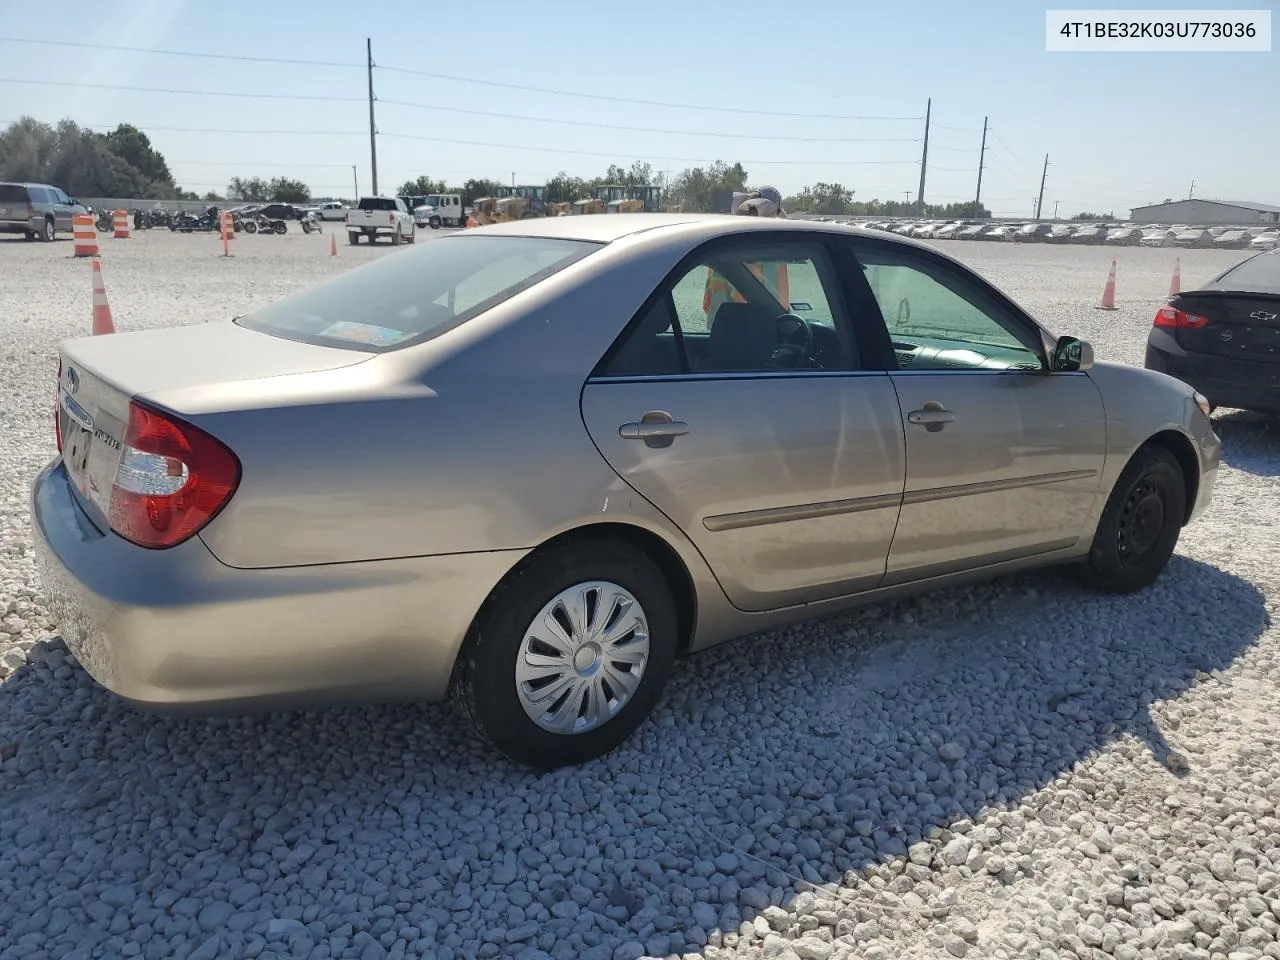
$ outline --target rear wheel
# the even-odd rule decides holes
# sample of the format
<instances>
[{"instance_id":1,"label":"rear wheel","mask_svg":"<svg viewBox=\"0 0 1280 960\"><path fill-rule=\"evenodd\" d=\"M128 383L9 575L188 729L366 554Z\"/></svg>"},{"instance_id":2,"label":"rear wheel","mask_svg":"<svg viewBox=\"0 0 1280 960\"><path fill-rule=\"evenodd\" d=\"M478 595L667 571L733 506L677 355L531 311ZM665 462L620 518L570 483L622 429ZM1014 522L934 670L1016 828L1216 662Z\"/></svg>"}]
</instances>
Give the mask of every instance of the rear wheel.
<instances>
[{"instance_id":1,"label":"rear wheel","mask_svg":"<svg viewBox=\"0 0 1280 960\"><path fill-rule=\"evenodd\" d=\"M51 216L46 218L43 224L40 239L44 242L53 242L56 238L56 229L54 220Z\"/></svg>"},{"instance_id":2,"label":"rear wheel","mask_svg":"<svg viewBox=\"0 0 1280 960\"><path fill-rule=\"evenodd\" d=\"M279 221L276 221L273 226L274 232L279 235L285 234L287 230L287 224L283 220Z\"/></svg>"},{"instance_id":3,"label":"rear wheel","mask_svg":"<svg viewBox=\"0 0 1280 960\"><path fill-rule=\"evenodd\" d=\"M648 716L667 679L677 648L677 617L670 589L659 567L646 555L622 543L606 539L578 540L533 556L502 582L477 616L455 672L453 695L479 736L517 763L543 770L581 763L608 753L627 740Z\"/></svg>"},{"instance_id":4,"label":"rear wheel","mask_svg":"<svg viewBox=\"0 0 1280 960\"><path fill-rule=\"evenodd\" d=\"M1182 470L1172 453L1159 446L1147 446L1139 449L1121 474L1104 508L1087 561L1087 577L1098 589L1111 593L1130 593L1145 588L1155 581L1164 569L1175 548L1186 513L1186 487Z\"/></svg>"},{"instance_id":5,"label":"rear wheel","mask_svg":"<svg viewBox=\"0 0 1280 960\"><path fill-rule=\"evenodd\" d=\"M349 245L357 245L359 240L359 233L349 231L348 233Z\"/></svg>"}]
</instances>

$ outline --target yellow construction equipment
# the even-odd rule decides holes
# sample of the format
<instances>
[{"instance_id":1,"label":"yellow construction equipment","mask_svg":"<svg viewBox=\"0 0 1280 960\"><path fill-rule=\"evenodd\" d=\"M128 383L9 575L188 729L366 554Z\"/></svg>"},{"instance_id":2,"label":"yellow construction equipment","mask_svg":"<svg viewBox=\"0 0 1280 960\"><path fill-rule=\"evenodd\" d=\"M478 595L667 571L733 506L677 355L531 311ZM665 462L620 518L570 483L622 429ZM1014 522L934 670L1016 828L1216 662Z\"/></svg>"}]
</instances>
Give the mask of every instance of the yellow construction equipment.
<instances>
[{"instance_id":1,"label":"yellow construction equipment","mask_svg":"<svg viewBox=\"0 0 1280 960\"><path fill-rule=\"evenodd\" d=\"M558 202L548 204L552 211L552 215L559 216L565 216L573 213L573 204L570 202Z\"/></svg>"},{"instance_id":2,"label":"yellow construction equipment","mask_svg":"<svg viewBox=\"0 0 1280 960\"><path fill-rule=\"evenodd\" d=\"M474 200L471 217L481 226L498 222L496 206L498 202L497 198L485 197Z\"/></svg>"},{"instance_id":3,"label":"yellow construction equipment","mask_svg":"<svg viewBox=\"0 0 1280 960\"><path fill-rule=\"evenodd\" d=\"M625 213L644 212L645 208L645 204L643 200L639 199L617 199L609 202L608 207L608 212L613 213Z\"/></svg>"},{"instance_id":4,"label":"yellow construction equipment","mask_svg":"<svg viewBox=\"0 0 1280 960\"><path fill-rule=\"evenodd\" d=\"M595 187L592 191L592 196L612 208L613 203L620 200L633 201L640 201L642 210L649 212L659 212L662 208L662 188L656 185L644 184L625 185L621 184L609 184ZM632 212L629 207L625 212Z\"/></svg>"},{"instance_id":5,"label":"yellow construction equipment","mask_svg":"<svg viewBox=\"0 0 1280 960\"><path fill-rule=\"evenodd\" d=\"M606 209L604 202L596 198L592 197L577 200L573 202L572 206L574 214L593 214L604 213Z\"/></svg>"}]
</instances>

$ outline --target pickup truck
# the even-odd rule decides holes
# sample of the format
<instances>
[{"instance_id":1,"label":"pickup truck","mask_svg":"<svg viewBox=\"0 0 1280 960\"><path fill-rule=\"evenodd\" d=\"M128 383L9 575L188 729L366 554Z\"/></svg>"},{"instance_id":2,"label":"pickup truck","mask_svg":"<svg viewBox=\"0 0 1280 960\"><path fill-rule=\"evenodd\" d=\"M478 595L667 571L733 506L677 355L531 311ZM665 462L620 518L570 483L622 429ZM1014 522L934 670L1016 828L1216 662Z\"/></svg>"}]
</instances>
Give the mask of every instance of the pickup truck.
<instances>
[{"instance_id":1,"label":"pickup truck","mask_svg":"<svg viewBox=\"0 0 1280 960\"><path fill-rule=\"evenodd\" d=\"M394 197L372 196L361 198L356 207L347 212L346 221L349 243L355 246L363 234L372 244L380 237L386 237L396 244L403 242L413 243L416 238L414 218L401 198Z\"/></svg>"}]
</instances>

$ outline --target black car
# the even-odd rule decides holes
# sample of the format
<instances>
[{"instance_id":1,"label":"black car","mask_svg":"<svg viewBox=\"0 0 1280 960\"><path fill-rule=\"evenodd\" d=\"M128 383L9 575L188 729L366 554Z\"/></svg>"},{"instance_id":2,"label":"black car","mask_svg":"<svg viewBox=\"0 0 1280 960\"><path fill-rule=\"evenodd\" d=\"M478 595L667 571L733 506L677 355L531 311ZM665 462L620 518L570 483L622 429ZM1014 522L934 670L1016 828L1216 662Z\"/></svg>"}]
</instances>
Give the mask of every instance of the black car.
<instances>
[{"instance_id":1,"label":"black car","mask_svg":"<svg viewBox=\"0 0 1280 960\"><path fill-rule=\"evenodd\" d=\"M1280 415L1280 248L1252 256L1219 275L1201 288L1179 293L1157 312L1148 338L1145 367L1177 377L1207 397L1212 407L1221 406Z\"/></svg>"}]
</instances>

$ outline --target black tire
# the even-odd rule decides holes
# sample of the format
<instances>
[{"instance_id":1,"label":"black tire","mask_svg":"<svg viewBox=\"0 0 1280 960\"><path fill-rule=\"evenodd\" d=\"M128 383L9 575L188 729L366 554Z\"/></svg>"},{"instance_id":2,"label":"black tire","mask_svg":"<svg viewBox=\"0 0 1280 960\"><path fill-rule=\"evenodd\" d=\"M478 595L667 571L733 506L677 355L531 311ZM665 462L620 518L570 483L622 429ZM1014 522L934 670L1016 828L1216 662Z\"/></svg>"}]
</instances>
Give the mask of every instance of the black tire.
<instances>
[{"instance_id":1,"label":"black tire","mask_svg":"<svg viewBox=\"0 0 1280 960\"><path fill-rule=\"evenodd\" d=\"M42 242L51 243L55 241L56 237L56 228L54 218L49 216L45 218L42 231L39 236Z\"/></svg>"},{"instance_id":2,"label":"black tire","mask_svg":"<svg viewBox=\"0 0 1280 960\"><path fill-rule=\"evenodd\" d=\"M37 238L36 232L29 230L27 230L24 235L26 241L31 242L35 241Z\"/></svg>"},{"instance_id":3,"label":"black tire","mask_svg":"<svg viewBox=\"0 0 1280 960\"><path fill-rule=\"evenodd\" d=\"M658 566L647 555L621 542L604 537L574 541L532 556L506 577L484 604L462 649L454 676L452 694L480 738L518 764L541 770L580 764L610 752L630 738L651 712L664 686L676 655L678 622L670 587ZM515 667L525 632L544 605L562 590L591 579L607 581L623 587L635 597L647 622L650 643L648 663L633 695L613 717L592 730L577 734L555 734L537 725L522 707L515 683Z\"/></svg>"},{"instance_id":4,"label":"black tire","mask_svg":"<svg viewBox=\"0 0 1280 960\"><path fill-rule=\"evenodd\" d=\"M258 224L254 221L251 220L244 222L243 228L246 233L252 234L256 234L258 230Z\"/></svg>"},{"instance_id":5,"label":"black tire","mask_svg":"<svg viewBox=\"0 0 1280 960\"><path fill-rule=\"evenodd\" d=\"M274 232L278 235L284 235L287 231L287 224L282 220L274 221L273 228Z\"/></svg>"},{"instance_id":6,"label":"black tire","mask_svg":"<svg viewBox=\"0 0 1280 960\"><path fill-rule=\"evenodd\" d=\"M436 230L442 226L442 219L438 216L433 216L429 218L428 225L431 229Z\"/></svg>"},{"instance_id":7,"label":"black tire","mask_svg":"<svg viewBox=\"0 0 1280 960\"><path fill-rule=\"evenodd\" d=\"M357 245L359 240L359 233L353 232L348 231L348 237L350 245Z\"/></svg>"},{"instance_id":8,"label":"black tire","mask_svg":"<svg viewBox=\"0 0 1280 960\"><path fill-rule=\"evenodd\" d=\"M413 245L416 241L416 228L409 233L408 238L406 242Z\"/></svg>"},{"instance_id":9,"label":"black tire","mask_svg":"<svg viewBox=\"0 0 1280 960\"><path fill-rule=\"evenodd\" d=\"M1174 551L1186 514L1186 486L1182 470L1173 454L1161 446L1145 446L1138 450L1122 472L1104 508L1086 564L1086 576L1094 587L1108 593L1125 594L1144 589L1158 578Z\"/></svg>"}]
</instances>

